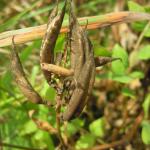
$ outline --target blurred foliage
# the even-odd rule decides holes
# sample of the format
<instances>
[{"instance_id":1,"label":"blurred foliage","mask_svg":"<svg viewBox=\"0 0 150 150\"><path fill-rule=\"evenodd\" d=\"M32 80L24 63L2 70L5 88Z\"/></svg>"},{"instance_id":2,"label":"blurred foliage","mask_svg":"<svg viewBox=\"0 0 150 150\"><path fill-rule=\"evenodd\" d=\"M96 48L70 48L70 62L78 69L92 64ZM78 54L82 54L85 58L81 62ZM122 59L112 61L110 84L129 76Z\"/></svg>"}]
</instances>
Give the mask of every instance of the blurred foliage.
<instances>
[{"instance_id":1,"label":"blurred foliage","mask_svg":"<svg viewBox=\"0 0 150 150\"><path fill-rule=\"evenodd\" d=\"M134 141L129 143L121 149L126 149L128 145L132 149L146 149L150 143L150 93L150 46L149 42L150 34L150 27L145 31L140 44L136 50L134 46L136 42L148 23L145 21L143 22L137 22L130 25L119 25L104 29L99 29L87 32L94 45L95 56L109 56L122 58L109 65L104 66L97 74L95 82L95 86L92 97L80 118L73 120L61 128L64 137L67 137L69 145L75 149L82 149L91 148L98 145L119 140L133 124L137 116L144 110L144 116L140 128L136 131ZM53 135L41 130L32 122L28 116L28 111L35 108L38 112L37 117L50 123L54 126L56 126L55 112L54 108L45 108L28 103L18 88L14 80L10 71L10 66L9 55L10 47L0 48L0 133L0 141L8 143L30 147L54 149L58 143L57 138ZM49 0L27 0L13 0L9 2L5 0L0 0L0 6L1 10L0 15L0 32L12 29L33 26L45 23L47 22L49 12L53 7L53 1ZM49 88L41 72L39 61L39 53L41 42L41 40L37 40L23 45L19 45L17 48L20 53L20 57L26 72L28 78L36 90L46 99L55 104L55 92L53 88ZM77 10L77 14L81 17L102 14L116 10L120 11L127 10L150 13L150 1L130 0L131 1L123 0L76 0ZM61 51L63 48L65 38L64 36L60 36L57 42L56 51ZM10 150L10 148L4 147L3 150ZM48 5L50 1L52 5Z\"/></svg>"}]
</instances>

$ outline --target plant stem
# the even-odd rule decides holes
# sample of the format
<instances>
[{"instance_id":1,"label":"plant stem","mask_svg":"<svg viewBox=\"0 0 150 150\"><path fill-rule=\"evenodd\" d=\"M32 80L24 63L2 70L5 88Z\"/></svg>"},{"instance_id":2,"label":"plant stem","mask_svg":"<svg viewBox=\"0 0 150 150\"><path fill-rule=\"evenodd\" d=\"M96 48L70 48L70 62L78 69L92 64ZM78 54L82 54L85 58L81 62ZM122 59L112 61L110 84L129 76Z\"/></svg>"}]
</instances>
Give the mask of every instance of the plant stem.
<instances>
[{"instance_id":1,"label":"plant stem","mask_svg":"<svg viewBox=\"0 0 150 150\"><path fill-rule=\"evenodd\" d=\"M78 19L80 24L84 29L86 25L88 30L92 29L96 29L101 27L113 25L113 24L129 22L145 20L150 20L150 14L137 12L123 11L124 12L119 12L111 13L103 15L93 16L81 18ZM42 38L45 33L46 29L46 24L43 25L34 27L32 27L9 31L4 32L0 34L0 47L4 47L12 44L12 37L15 36L15 44L19 44L38 39ZM63 23L61 31L61 33L66 33L68 30L68 20L65 20ZM88 21L88 25L87 26L87 21Z\"/></svg>"}]
</instances>

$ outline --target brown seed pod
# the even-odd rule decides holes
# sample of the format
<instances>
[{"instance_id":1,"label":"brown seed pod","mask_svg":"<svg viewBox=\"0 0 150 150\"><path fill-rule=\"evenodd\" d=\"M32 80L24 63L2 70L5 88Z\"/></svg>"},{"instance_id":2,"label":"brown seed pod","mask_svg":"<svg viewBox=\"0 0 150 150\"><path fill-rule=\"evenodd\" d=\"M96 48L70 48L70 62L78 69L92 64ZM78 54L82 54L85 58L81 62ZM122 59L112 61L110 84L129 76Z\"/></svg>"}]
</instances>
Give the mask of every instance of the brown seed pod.
<instances>
[{"instance_id":1,"label":"brown seed pod","mask_svg":"<svg viewBox=\"0 0 150 150\"><path fill-rule=\"evenodd\" d=\"M43 64L43 63L52 64L54 63L54 50L57 39L60 31L63 20L65 14L66 6L66 0L65 3L60 13L57 13L57 8L58 6L55 7L50 15L49 20L47 25L47 29L44 37L43 40L40 53L40 63ZM51 78L51 73L47 71L42 69L45 77L48 83L50 84Z\"/></svg>"},{"instance_id":2,"label":"brown seed pod","mask_svg":"<svg viewBox=\"0 0 150 150\"><path fill-rule=\"evenodd\" d=\"M80 26L76 18L74 11L73 10L72 3L71 1L70 8L70 34L71 58L71 66L73 70L74 68L74 79L77 83L74 90L69 103L66 110L63 114L63 120L69 120L74 118L75 117L79 116L83 109L89 98L90 93L91 94L94 82L95 76L95 67L94 56L93 52L92 45L85 32Z\"/></svg>"},{"instance_id":3,"label":"brown seed pod","mask_svg":"<svg viewBox=\"0 0 150 150\"><path fill-rule=\"evenodd\" d=\"M31 102L39 104L43 104L42 98L40 96L33 88L32 86L26 77L24 71L19 57L17 52L15 48L14 40L14 36L12 39L12 46L11 57L10 61L11 59L11 70L15 78L17 84L21 90L22 92Z\"/></svg>"}]
</instances>

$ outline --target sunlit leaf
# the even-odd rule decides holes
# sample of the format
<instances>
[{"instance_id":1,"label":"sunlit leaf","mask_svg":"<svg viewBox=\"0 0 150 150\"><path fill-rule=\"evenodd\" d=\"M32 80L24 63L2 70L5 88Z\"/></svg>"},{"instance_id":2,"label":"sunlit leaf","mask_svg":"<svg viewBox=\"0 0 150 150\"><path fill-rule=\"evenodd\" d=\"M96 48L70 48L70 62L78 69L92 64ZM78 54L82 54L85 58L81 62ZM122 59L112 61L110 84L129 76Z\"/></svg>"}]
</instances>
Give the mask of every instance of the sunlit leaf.
<instances>
[{"instance_id":1,"label":"sunlit leaf","mask_svg":"<svg viewBox=\"0 0 150 150\"><path fill-rule=\"evenodd\" d=\"M70 122L68 122L66 129L67 130L64 131L64 129L63 130L64 132L66 132L68 133L66 133L69 137L73 135L83 127L84 123L84 121L79 119L75 119Z\"/></svg>"},{"instance_id":2,"label":"sunlit leaf","mask_svg":"<svg viewBox=\"0 0 150 150\"><path fill-rule=\"evenodd\" d=\"M125 72L129 64L128 59L128 55L126 51L121 47L117 44L118 45L115 45L114 49L113 47L113 52L112 57L115 58L119 58L122 60L119 60L112 62L112 66L111 68L114 74L115 73L117 75L121 75L125 74Z\"/></svg>"},{"instance_id":3,"label":"sunlit leaf","mask_svg":"<svg viewBox=\"0 0 150 150\"><path fill-rule=\"evenodd\" d=\"M146 118L150 117L149 116L150 106L150 94L148 94L145 99L142 106L143 106L145 117Z\"/></svg>"},{"instance_id":4,"label":"sunlit leaf","mask_svg":"<svg viewBox=\"0 0 150 150\"><path fill-rule=\"evenodd\" d=\"M150 37L150 25L149 27L144 34L145 37Z\"/></svg>"},{"instance_id":5,"label":"sunlit leaf","mask_svg":"<svg viewBox=\"0 0 150 150\"><path fill-rule=\"evenodd\" d=\"M133 1L129 1L128 4L129 9L130 11L139 12L145 12L145 8L141 5L140 5L137 3ZM132 27L137 31L143 31L144 27L145 29L146 21L141 21L143 22L138 22L132 23Z\"/></svg>"},{"instance_id":6,"label":"sunlit leaf","mask_svg":"<svg viewBox=\"0 0 150 150\"><path fill-rule=\"evenodd\" d=\"M64 39L64 35L63 35L59 36L59 37L57 41L55 49L55 53L58 52L62 52L63 51Z\"/></svg>"},{"instance_id":7,"label":"sunlit leaf","mask_svg":"<svg viewBox=\"0 0 150 150\"><path fill-rule=\"evenodd\" d=\"M147 45L143 47L139 50L138 57L138 58L142 60L146 60L150 59L150 45Z\"/></svg>"},{"instance_id":8,"label":"sunlit leaf","mask_svg":"<svg viewBox=\"0 0 150 150\"><path fill-rule=\"evenodd\" d=\"M132 78L131 77L126 75L121 75L123 76L114 76L111 78L115 81L117 81L123 83L128 83L132 81L134 79Z\"/></svg>"},{"instance_id":9,"label":"sunlit leaf","mask_svg":"<svg viewBox=\"0 0 150 150\"><path fill-rule=\"evenodd\" d=\"M37 75L39 71L39 66L34 66L32 70L31 77L30 77L32 85L35 85Z\"/></svg>"},{"instance_id":10,"label":"sunlit leaf","mask_svg":"<svg viewBox=\"0 0 150 150\"><path fill-rule=\"evenodd\" d=\"M93 147L93 146L95 142L95 138L91 135L93 134L86 134L82 135L79 139L76 144L76 149L79 150Z\"/></svg>"},{"instance_id":11,"label":"sunlit leaf","mask_svg":"<svg viewBox=\"0 0 150 150\"><path fill-rule=\"evenodd\" d=\"M47 133L40 130L38 130L34 135L32 139L34 143L35 147L42 147L42 149L46 148L45 149L48 147L48 149L53 150L55 149L53 141L50 135Z\"/></svg>"},{"instance_id":12,"label":"sunlit leaf","mask_svg":"<svg viewBox=\"0 0 150 150\"><path fill-rule=\"evenodd\" d=\"M10 91L11 94L12 86L12 81L13 77L10 71L7 71L1 78L0 80L0 84L1 86L9 91Z\"/></svg>"},{"instance_id":13,"label":"sunlit leaf","mask_svg":"<svg viewBox=\"0 0 150 150\"><path fill-rule=\"evenodd\" d=\"M135 98L135 92L132 90L128 88L123 88L122 91L123 95L133 98Z\"/></svg>"},{"instance_id":14,"label":"sunlit leaf","mask_svg":"<svg viewBox=\"0 0 150 150\"><path fill-rule=\"evenodd\" d=\"M30 121L29 121L25 124L24 124L21 132L20 133L21 135L25 135L33 133L38 130L37 129L37 128L35 124L31 119Z\"/></svg>"},{"instance_id":15,"label":"sunlit leaf","mask_svg":"<svg viewBox=\"0 0 150 150\"><path fill-rule=\"evenodd\" d=\"M149 145L150 143L150 136L149 138L150 134L150 122L148 121L143 121L142 124L142 134L141 132L142 139L144 143L144 144Z\"/></svg>"},{"instance_id":16,"label":"sunlit leaf","mask_svg":"<svg viewBox=\"0 0 150 150\"><path fill-rule=\"evenodd\" d=\"M45 99L47 100L51 100L51 103L54 99L56 94L56 92L53 88L49 87L50 88L47 88L45 95Z\"/></svg>"},{"instance_id":17,"label":"sunlit leaf","mask_svg":"<svg viewBox=\"0 0 150 150\"><path fill-rule=\"evenodd\" d=\"M142 5L140 5L137 3L133 1L129 1L128 4L129 9L130 11L141 12L145 12L144 6L143 8Z\"/></svg>"},{"instance_id":18,"label":"sunlit leaf","mask_svg":"<svg viewBox=\"0 0 150 150\"><path fill-rule=\"evenodd\" d=\"M107 57L111 56L111 52L110 52L104 47L100 46L96 44L94 44L94 52L95 56L109 56Z\"/></svg>"},{"instance_id":19,"label":"sunlit leaf","mask_svg":"<svg viewBox=\"0 0 150 150\"><path fill-rule=\"evenodd\" d=\"M99 118L101 119L98 119L91 123L89 127L91 133L95 136L99 137L103 137L105 134L105 122L104 118Z\"/></svg>"},{"instance_id":20,"label":"sunlit leaf","mask_svg":"<svg viewBox=\"0 0 150 150\"><path fill-rule=\"evenodd\" d=\"M129 76L135 79L140 79L144 78L144 73L140 71L135 71L131 73L130 72Z\"/></svg>"}]
</instances>

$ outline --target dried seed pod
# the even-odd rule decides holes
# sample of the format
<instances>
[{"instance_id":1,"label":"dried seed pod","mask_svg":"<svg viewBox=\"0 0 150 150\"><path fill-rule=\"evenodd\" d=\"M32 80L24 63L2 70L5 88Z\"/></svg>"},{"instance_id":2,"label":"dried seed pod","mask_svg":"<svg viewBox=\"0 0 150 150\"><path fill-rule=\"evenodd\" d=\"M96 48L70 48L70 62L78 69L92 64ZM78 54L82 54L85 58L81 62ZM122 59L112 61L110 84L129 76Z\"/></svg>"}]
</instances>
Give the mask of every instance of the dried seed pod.
<instances>
[{"instance_id":1,"label":"dried seed pod","mask_svg":"<svg viewBox=\"0 0 150 150\"><path fill-rule=\"evenodd\" d=\"M89 98L90 93L91 94L94 82L95 76L95 65L94 56L93 52L92 45L85 32L80 26L73 11L72 10L73 8L71 4L70 17L71 22L70 27L70 36L71 42L70 40L71 50L71 66L73 70L74 68L74 77L77 83L77 85L74 90L71 98L66 110L63 114L63 120L69 120L74 118L75 117L79 116L83 109Z\"/></svg>"},{"instance_id":2,"label":"dried seed pod","mask_svg":"<svg viewBox=\"0 0 150 150\"><path fill-rule=\"evenodd\" d=\"M73 76L77 77L78 76L80 71L83 66L84 62L84 57L86 56L84 56L82 36L82 31L78 22L77 18L75 14L73 3L74 2L70 1L70 7L69 24L69 36L70 40L71 60L71 68L75 70L75 75Z\"/></svg>"},{"instance_id":3,"label":"dried seed pod","mask_svg":"<svg viewBox=\"0 0 150 150\"><path fill-rule=\"evenodd\" d=\"M20 60L17 52L15 48L14 40L14 36L12 40L12 45L13 47L11 53L11 70L14 76L15 76L15 81L16 79L17 84L21 90L22 92L31 102L39 104L43 104L42 98L40 96L33 88L32 86L26 77L24 71Z\"/></svg>"},{"instance_id":4,"label":"dried seed pod","mask_svg":"<svg viewBox=\"0 0 150 150\"><path fill-rule=\"evenodd\" d=\"M85 43L85 49L86 49L85 53L86 57L86 61L85 63L90 65L84 70L90 69L89 70L89 78L86 80L89 80L89 83L86 88L87 88L86 97L86 98L81 100L79 107L78 105L78 110L75 115L76 117L80 115L88 101L92 92L93 86L94 86L95 78L95 67L94 54L92 45L90 41L85 32L83 32L84 39Z\"/></svg>"},{"instance_id":5,"label":"dried seed pod","mask_svg":"<svg viewBox=\"0 0 150 150\"><path fill-rule=\"evenodd\" d=\"M66 0L65 3L60 13L57 13L57 7L59 6L56 6L50 15L45 36L44 36L41 48L40 55L40 63L43 64L43 63L52 64L54 63L54 50L57 39L60 31L63 20L65 14L66 6ZM51 73L47 71L42 69L45 77L48 83L50 84L51 78Z\"/></svg>"},{"instance_id":6,"label":"dried seed pod","mask_svg":"<svg viewBox=\"0 0 150 150\"><path fill-rule=\"evenodd\" d=\"M83 102L86 99L90 80L89 79L91 75L91 68L92 68L91 64L86 63L83 68L77 82L78 82L78 86L75 89L70 100L69 104L67 105L67 109L63 114L63 120L66 121L74 118L75 117L80 116L78 115L82 112L80 111L79 111L80 106ZM82 107L83 109L83 106Z\"/></svg>"}]
</instances>

